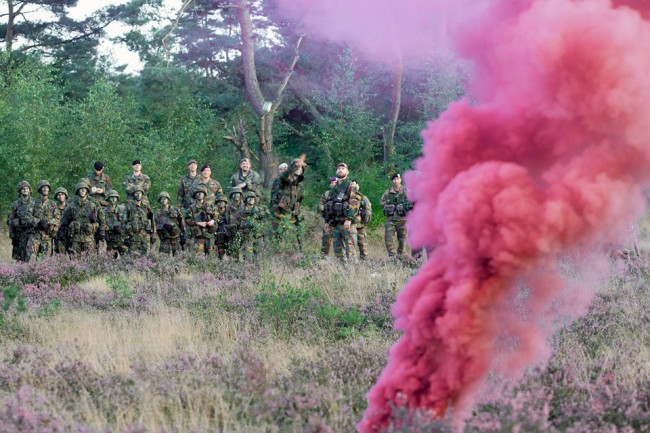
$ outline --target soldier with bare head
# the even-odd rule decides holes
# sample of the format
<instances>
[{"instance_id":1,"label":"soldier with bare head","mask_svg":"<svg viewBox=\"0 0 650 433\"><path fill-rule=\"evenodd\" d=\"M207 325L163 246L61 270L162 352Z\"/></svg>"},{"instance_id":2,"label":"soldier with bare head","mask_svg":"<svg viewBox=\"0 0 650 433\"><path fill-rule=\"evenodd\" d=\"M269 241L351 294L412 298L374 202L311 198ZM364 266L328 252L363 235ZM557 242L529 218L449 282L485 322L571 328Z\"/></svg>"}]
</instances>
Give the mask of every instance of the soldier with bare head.
<instances>
[{"instance_id":1,"label":"soldier with bare head","mask_svg":"<svg viewBox=\"0 0 650 433\"><path fill-rule=\"evenodd\" d=\"M188 172L180 179L180 184L177 193L177 207L184 209L188 209L192 202L192 189L199 176L197 171L198 165L196 159L190 159L187 164L187 168Z\"/></svg>"}]
</instances>

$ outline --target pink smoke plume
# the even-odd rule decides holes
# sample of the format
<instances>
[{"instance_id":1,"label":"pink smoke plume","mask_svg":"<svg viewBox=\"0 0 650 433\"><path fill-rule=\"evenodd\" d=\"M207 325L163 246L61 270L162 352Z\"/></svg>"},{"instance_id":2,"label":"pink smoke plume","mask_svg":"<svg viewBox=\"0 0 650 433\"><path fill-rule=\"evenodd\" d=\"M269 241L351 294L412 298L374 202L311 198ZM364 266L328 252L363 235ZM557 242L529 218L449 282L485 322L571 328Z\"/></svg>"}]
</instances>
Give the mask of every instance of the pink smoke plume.
<instances>
[{"instance_id":1,"label":"pink smoke plume","mask_svg":"<svg viewBox=\"0 0 650 433\"><path fill-rule=\"evenodd\" d=\"M471 63L473 80L467 92L473 99L456 102L423 132L423 156L415 161L415 170L405 175L411 199L417 204L407 219L411 246L434 248L428 261L405 286L392 310L403 336L390 351L388 364L368 396L369 406L358 428L361 433L380 432L389 424L392 405L429 410L432 417L443 417L449 408L460 420L467 415L490 370L513 374L525 366L545 362L550 353L546 338L560 312L573 317L583 312L590 299L589 281L580 285L565 280L562 271L564 253L592 257L605 246L618 244L645 207L641 186L650 176L650 25L645 19L650 9L642 0L497 0L476 9L468 22L457 21L466 10L436 0L332 0L328 1L280 0L316 34L331 40L347 40L375 57L381 55L381 43L390 59L395 45L415 55L431 52L430 38L420 47L417 32L440 21L430 15L445 12L452 45ZM504 348L499 345L504 338L511 342Z\"/></svg>"}]
</instances>

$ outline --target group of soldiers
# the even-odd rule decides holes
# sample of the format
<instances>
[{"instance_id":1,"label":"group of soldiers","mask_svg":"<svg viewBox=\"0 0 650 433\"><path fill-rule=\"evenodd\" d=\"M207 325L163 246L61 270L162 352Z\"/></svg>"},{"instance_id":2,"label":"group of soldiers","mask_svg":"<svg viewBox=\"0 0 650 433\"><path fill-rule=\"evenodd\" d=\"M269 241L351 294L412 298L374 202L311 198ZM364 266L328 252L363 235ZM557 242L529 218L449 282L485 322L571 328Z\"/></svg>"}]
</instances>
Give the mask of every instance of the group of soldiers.
<instances>
[{"instance_id":1,"label":"group of soldiers","mask_svg":"<svg viewBox=\"0 0 650 433\"><path fill-rule=\"evenodd\" d=\"M197 161L193 159L187 162L187 174L180 179L176 206L172 206L172 197L166 190L158 194L155 212L147 197L152 181L142 170L141 160L132 161L132 173L124 178L125 203L120 203L120 194L114 187L101 162L96 162L88 175L77 182L72 197L63 186L55 189L50 200L51 184L45 179L36 185L37 198L32 198L32 186L26 181L19 182L17 188L19 198L13 202L8 219L9 233L12 243L12 257L18 261L34 261L40 256L59 254L79 255L105 251L116 257L131 252L146 254L159 241L159 252L174 255L185 249L203 254L249 260L257 254L266 237L273 236L278 240L285 239L293 231L299 249L302 249L301 231L303 218L300 205L304 197L305 155L279 166L279 173L272 183L270 201L267 208L262 193L262 177L252 169L250 160L244 157L240 162L240 169L231 176L227 197L219 181L211 178L211 167L205 163L198 171ZM336 166L336 177L330 178L330 188L321 198L319 209L324 220L321 254L326 257L333 243L335 256L342 261L354 259L357 247L361 260L368 257L366 226L372 217L372 209L369 199L359 192L359 185L348 177L349 171L345 162ZM388 255L404 256L406 238L405 217L411 206L405 195L400 174L392 177L393 186L382 195L381 204L387 219L385 237Z\"/></svg>"}]
</instances>

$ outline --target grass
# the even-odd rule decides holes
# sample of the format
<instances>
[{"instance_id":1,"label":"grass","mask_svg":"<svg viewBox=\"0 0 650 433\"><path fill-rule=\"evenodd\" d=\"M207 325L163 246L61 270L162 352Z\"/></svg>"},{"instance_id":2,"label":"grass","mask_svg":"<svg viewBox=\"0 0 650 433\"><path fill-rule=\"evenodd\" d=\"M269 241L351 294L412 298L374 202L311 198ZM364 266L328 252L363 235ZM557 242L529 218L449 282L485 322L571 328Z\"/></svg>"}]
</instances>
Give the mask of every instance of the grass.
<instances>
[{"instance_id":1,"label":"grass","mask_svg":"<svg viewBox=\"0 0 650 433\"><path fill-rule=\"evenodd\" d=\"M316 239L307 245L308 254L268 250L256 264L227 262L185 256L174 259L158 256L147 259L128 258L116 263L99 258L72 263L60 258L49 259L38 268L15 264L1 269L0 282L14 281L23 285L25 313L10 307L0 338L0 432L28 431L123 432L351 432L365 410L365 395L385 365L386 354L399 335L391 327L390 305L414 270L384 258L380 239L373 237L371 259L367 264L343 267L333 260L318 260ZM547 367L527 370L517 381L491 376L489 389L480 395L474 412L462 428L466 432L561 432L650 431L650 401L645 393L650 383L650 295L647 289L650 276L650 260L646 256L618 262L609 283L599 291L587 315L565 326L552 339L554 353ZM399 410L390 432L448 432L448 425ZM0 257L8 264L7 238L0 239Z\"/></svg>"}]
</instances>

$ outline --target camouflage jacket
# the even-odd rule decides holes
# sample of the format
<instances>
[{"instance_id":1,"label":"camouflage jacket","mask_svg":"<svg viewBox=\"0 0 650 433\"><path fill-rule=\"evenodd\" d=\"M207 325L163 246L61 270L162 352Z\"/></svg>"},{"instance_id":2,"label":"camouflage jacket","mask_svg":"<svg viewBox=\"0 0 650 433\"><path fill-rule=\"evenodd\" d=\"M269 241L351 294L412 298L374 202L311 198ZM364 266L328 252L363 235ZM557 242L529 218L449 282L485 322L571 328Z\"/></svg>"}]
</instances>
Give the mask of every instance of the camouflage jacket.
<instances>
[{"instance_id":1,"label":"camouflage jacket","mask_svg":"<svg viewBox=\"0 0 650 433\"><path fill-rule=\"evenodd\" d=\"M324 213L325 205L329 198L330 190L329 190L324 193L321 196L319 200L318 208L318 212L324 217Z\"/></svg>"},{"instance_id":2,"label":"camouflage jacket","mask_svg":"<svg viewBox=\"0 0 650 433\"><path fill-rule=\"evenodd\" d=\"M217 213L216 207L204 200L201 202L194 202L186 211L185 220L190 229L192 237L197 238L214 238L217 227L215 217ZM208 222L215 219L215 225L211 227L207 226L203 228L196 223L200 222Z\"/></svg>"},{"instance_id":3,"label":"camouflage jacket","mask_svg":"<svg viewBox=\"0 0 650 433\"><path fill-rule=\"evenodd\" d=\"M98 177L93 170L93 172L89 173L87 177L89 180L90 189L89 194L103 207L109 206L106 199L106 195L110 189L113 189L112 181L108 175L101 173ZM96 188L100 188L104 191L101 194L92 192Z\"/></svg>"},{"instance_id":4,"label":"camouflage jacket","mask_svg":"<svg viewBox=\"0 0 650 433\"><path fill-rule=\"evenodd\" d=\"M183 209L187 209L191 205L192 201L192 189L194 184L200 177L198 174L193 176L187 174L180 179L180 184L177 193L177 206Z\"/></svg>"},{"instance_id":5,"label":"camouflage jacket","mask_svg":"<svg viewBox=\"0 0 650 433\"><path fill-rule=\"evenodd\" d=\"M217 181L211 178L207 181L203 181L199 175L192 186L192 190L199 185L204 185L208 191L208 192L204 200L206 202L210 205L215 205L216 197L219 193L223 194L223 190L221 184Z\"/></svg>"},{"instance_id":6,"label":"camouflage jacket","mask_svg":"<svg viewBox=\"0 0 650 433\"><path fill-rule=\"evenodd\" d=\"M94 201L87 197L82 199L77 196L69 201L64 211L60 225L60 229L68 240L79 242L89 242L94 241L94 235L101 228L105 227L104 214L101 207Z\"/></svg>"},{"instance_id":7,"label":"camouflage jacket","mask_svg":"<svg viewBox=\"0 0 650 433\"><path fill-rule=\"evenodd\" d=\"M30 197L23 199L22 197L12 203L10 212L8 218L9 234L11 239L17 239L25 233L32 233L37 222L35 222L33 216L35 201Z\"/></svg>"},{"instance_id":8,"label":"camouflage jacket","mask_svg":"<svg viewBox=\"0 0 650 433\"><path fill-rule=\"evenodd\" d=\"M362 228L366 226L371 220L372 216L372 205L370 201L367 196L363 195L360 201L359 211L357 215L354 220L354 223L357 228Z\"/></svg>"},{"instance_id":9,"label":"camouflage jacket","mask_svg":"<svg viewBox=\"0 0 650 433\"><path fill-rule=\"evenodd\" d=\"M42 238L54 238L58 232L60 220L57 216L58 212L56 203L48 198L46 200L40 197L35 200L34 212L34 216L37 221L43 220L47 221L47 227L44 229L36 229L37 234Z\"/></svg>"},{"instance_id":10,"label":"camouflage jacket","mask_svg":"<svg viewBox=\"0 0 650 433\"><path fill-rule=\"evenodd\" d=\"M249 191L254 191L259 202L262 198L262 191L263 179L258 173L253 170L249 170L248 174L245 176L243 176L241 170L236 171L231 177L230 186L233 187L243 183L247 184L242 188L243 194Z\"/></svg>"},{"instance_id":11,"label":"camouflage jacket","mask_svg":"<svg viewBox=\"0 0 650 433\"><path fill-rule=\"evenodd\" d=\"M385 191L382 196L380 202L383 209L384 213L388 220L404 221L407 213L412 207L406 196L406 192L405 187L401 186L396 192L392 187Z\"/></svg>"},{"instance_id":12,"label":"camouflage jacket","mask_svg":"<svg viewBox=\"0 0 650 433\"><path fill-rule=\"evenodd\" d=\"M129 236L137 236L145 232L152 235L156 235L156 228L153 210L149 204L144 202L144 198L139 204L135 201L131 201L126 204L127 225L126 230Z\"/></svg>"},{"instance_id":13,"label":"camouflage jacket","mask_svg":"<svg viewBox=\"0 0 650 433\"><path fill-rule=\"evenodd\" d=\"M300 206L304 196L304 174L296 175L297 167L292 161L287 170L280 174L274 181L274 186L271 193L271 210L273 214L278 216L287 215L292 215L297 216L300 212Z\"/></svg>"},{"instance_id":14,"label":"camouflage jacket","mask_svg":"<svg viewBox=\"0 0 650 433\"><path fill-rule=\"evenodd\" d=\"M175 239L180 237L185 230L185 224L183 212L179 208L170 206L168 209L160 209L155 217L157 233L160 239Z\"/></svg>"},{"instance_id":15,"label":"camouflage jacket","mask_svg":"<svg viewBox=\"0 0 650 433\"><path fill-rule=\"evenodd\" d=\"M105 224L106 237L106 241L110 243L119 243L123 241L127 233L127 210L125 205L119 204L114 207L110 206L103 208Z\"/></svg>"},{"instance_id":16,"label":"camouflage jacket","mask_svg":"<svg viewBox=\"0 0 650 433\"><path fill-rule=\"evenodd\" d=\"M337 225L349 221L353 222L357 216L359 209L362 196L357 187L352 185L352 181L348 178L340 179L330 191L326 202L324 206L324 212L326 221L331 225Z\"/></svg>"},{"instance_id":17,"label":"camouflage jacket","mask_svg":"<svg viewBox=\"0 0 650 433\"><path fill-rule=\"evenodd\" d=\"M269 211L263 206L254 205L253 207L242 206L234 217L236 221L238 229L243 233L245 237L262 237L264 234L265 224Z\"/></svg>"},{"instance_id":18,"label":"camouflage jacket","mask_svg":"<svg viewBox=\"0 0 650 433\"><path fill-rule=\"evenodd\" d=\"M135 186L140 185L144 192L145 197L151 186L151 182L150 178L146 175L141 173L140 175L136 176L132 173L124 178L122 183L127 194L127 200L132 201L134 196L132 194ZM146 201L148 204L148 200L143 200Z\"/></svg>"},{"instance_id":19,"label":"camouflage jacket","mask_svg":"<svg viewBox=\"0 0 650 433\"><path fill-rule=\"evenodd\" d=\"M215 216L216 234L217 243L221 244L228 243L235 235L237 231L237 226L232 213L228 208L225 208L222 213L218 208Z\"/></svg>"}]
</instances>

